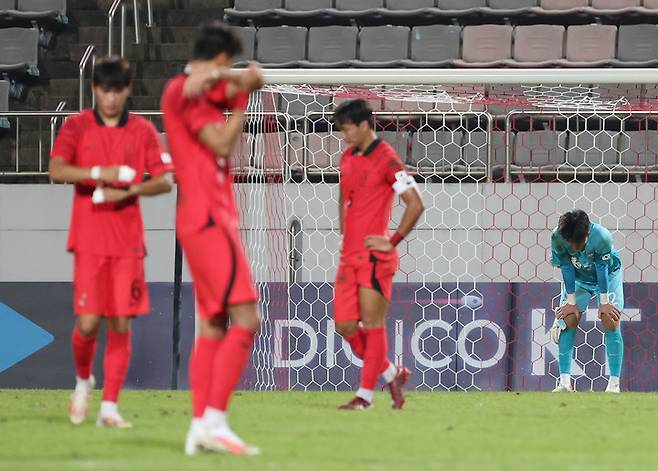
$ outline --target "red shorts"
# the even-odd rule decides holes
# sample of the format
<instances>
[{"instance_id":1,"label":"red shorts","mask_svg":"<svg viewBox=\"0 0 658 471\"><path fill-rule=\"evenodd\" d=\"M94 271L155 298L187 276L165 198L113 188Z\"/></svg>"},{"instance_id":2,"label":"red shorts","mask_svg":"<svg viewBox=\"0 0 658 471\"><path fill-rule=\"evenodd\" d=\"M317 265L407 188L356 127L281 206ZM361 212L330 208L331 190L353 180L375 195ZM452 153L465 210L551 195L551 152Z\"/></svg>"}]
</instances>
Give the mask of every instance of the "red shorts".
<instances>
[{"instance_id":1,"label":"red shorts","mask_svg":"<svg viewBox=\"0 0 658 471\"><path fill-rule=\"evenodd\" d=\"M119 257L74 253L74 311L75 315L90 314L99 314L106 317L129 317L148 314L150 310L148 291L145 282L143 257Z\"/></svg>"},{"instance_id":2,"label":"red shorts","mask_svg":"<svg viewBox=\"0 0 658 471\"><path fill-rule=\"evenodd\" d=\"M361 319L358 303L358 288L363 287L373 289L377 291L390 301L392 294L393 277L399 266L399 261L397 257L385 260L379 259L371 254L368 262L352 263L341 261L338 270L334 286L334 321L339 322Z\"/></svg>"},{"instance_id":3,"label":"red shorts","mask_svg":"<svg viewBox=\"0 0 658 471\"><path fill-rule=\"evenodd\" d=\"M197 307L197 311L200 317L210 319L220 315L226 315L227 306L252 303L258 301L258 295L253 282L249 263L246 257L237 231L223 226L215 225L205 228L197 233L180 239L180 243L185 255L194 284Z\"/></svg>"}]
</instances>

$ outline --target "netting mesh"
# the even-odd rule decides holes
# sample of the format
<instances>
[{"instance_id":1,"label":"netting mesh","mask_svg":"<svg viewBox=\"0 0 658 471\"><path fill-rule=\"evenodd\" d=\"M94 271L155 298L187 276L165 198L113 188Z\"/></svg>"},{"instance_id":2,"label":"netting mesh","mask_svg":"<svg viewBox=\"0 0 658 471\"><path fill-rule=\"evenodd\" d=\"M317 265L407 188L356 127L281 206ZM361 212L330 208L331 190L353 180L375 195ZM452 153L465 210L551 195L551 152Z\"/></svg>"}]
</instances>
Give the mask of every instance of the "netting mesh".
<instances>
[{"instance_id":1,"label":"netting mesh","mask_svg":"<svg viewBox=\"0 0 658 471\"><path fill-rule=\"evenodd\" d=\"M550 235L561 213L578 207L612 231L624 265L626 297L623 332L627 343L622 386L637 390L657 390L658 320L655 315L658 296L658 236L655 231L658 208L655 181L658 177L658 125L654 112L658 90L647 86L399 86L344 86L272 85L252 99L248 123L234 164L243 214L243 234L261 291L265 322L255 350L253 387L333 390L355 388L361 363L335 332L332 317L332 286L338 261L338 168L343 145L331 121L331 114L338 103L355 97L365 98L376 112L376 131L396 149L418 181L427 208L416 230L400 245L401 267L396 277L388 327L391 356L412 368L411 387L428 390L459 390L550 389L557 375L557 347L550 342L549 330L559 298L559 272L549 265ZM595 302L580 322L574 369L577 390L604 389L607 370L603 338ZM396 202L390 228L398 226L403 208Z\"/></svg>"}]
</instances>

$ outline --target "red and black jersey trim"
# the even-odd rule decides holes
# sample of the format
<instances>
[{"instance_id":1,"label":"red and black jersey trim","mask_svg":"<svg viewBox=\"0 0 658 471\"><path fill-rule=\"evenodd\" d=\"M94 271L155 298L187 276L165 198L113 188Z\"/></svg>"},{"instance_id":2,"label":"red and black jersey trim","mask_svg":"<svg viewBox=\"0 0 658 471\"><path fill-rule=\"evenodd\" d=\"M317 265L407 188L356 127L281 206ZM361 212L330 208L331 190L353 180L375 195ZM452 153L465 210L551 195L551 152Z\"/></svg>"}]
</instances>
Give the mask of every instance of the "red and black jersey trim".
<instances>
[{"instance_id":1,"label":"red and black jersey trim","mask_svg":"<svg viewBox=\"0 0 658 471\"><path fill-rule=\"evenodd\" d=\"M379 260L371 253L369 261L372 263L371 282L373 289L383 295L383 290L379 281L377 278L376 273L377 264Z\"/></svg>"}]
</instances>

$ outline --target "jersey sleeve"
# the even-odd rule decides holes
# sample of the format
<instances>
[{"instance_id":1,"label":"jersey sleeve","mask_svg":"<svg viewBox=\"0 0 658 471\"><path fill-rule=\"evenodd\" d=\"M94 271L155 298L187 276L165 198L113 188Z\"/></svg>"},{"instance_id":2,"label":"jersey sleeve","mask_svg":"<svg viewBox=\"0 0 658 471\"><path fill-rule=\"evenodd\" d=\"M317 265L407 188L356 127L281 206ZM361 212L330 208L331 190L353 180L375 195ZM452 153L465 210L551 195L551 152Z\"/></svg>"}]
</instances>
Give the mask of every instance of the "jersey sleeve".
<instances>
[{"instance_id":1,"label":"jersey sleeve","mask_svg":"<svg viewBox=\"0 0 658 471\"><path fill-rule=\"evenodd\" d=\"M59 131L51 152L51 158L59 157L64 159L69 164L75 164L77 155L77 145L80 139L80 132L81 132L79 120L75 117L66 119Z\"/></svg>"},{"instance_id":2,"label":"jersey sleeve","mask_svg":"<svg viewBox=\"0 0 658 471\"><path fill-rule=\"evenodd\" d=\"M392 152L385 157L385 161L382 165L382 171L384 180L392 187L396 194L400 195L406 192L408 189L416 187L416 183L413 177L407 173L406 168L397 153Z\"/></svg>"},{"instance_id":3,"label":"jersey sleeve","mask_svg":"<svg viewBox=\"0 0 658 471\"><path fill-rule=\"evenodd\" d=\"M159 138L155 129L151 123L148 123L143 136L145 148L145 166L147 171L153 178L172 170L171 165L171 158L168 153L165 152L160 142Z\"/></svg>"},{"instance_id":4,"label":"jersey sleeve","mask_svg":"<svg viewBox=\"0 0 658 471\"><path fill-rule=\"evenodd\" d=\"M594 260L597 276L597 284L601 293L608 293L609 287L609 268L613 247L613 241L612 234L606 229L602 227L599 227L599 233L597 239L597 243L595 247Z\"/></svg>"},{"instance_id":5,"label":"jersey sleeve","mask_svg":"<svg viewBox=\"0 0 658 471\"><path fill-rule=\"evenodd\" d=\"M562 275L565 288L565 291L569 294L575 293L575 268L572 263L568 254L563 246L557 229L552 233L551 244L551 262L553 266L559 267Z\"/></svg>"},{"instance_id":6,"label":"jersey sleeve","mask_svg":"<svg viewBox=\"0 0 658 471\"><path fill-rule=\"evenodd\" d=\"M184 108L183 115L185 122L190 131L196 136L202 128L209 124L222 122L223 115L218 109L213 106L209 100L204 96L191 99Z\"/></svg>"}]
</instances>

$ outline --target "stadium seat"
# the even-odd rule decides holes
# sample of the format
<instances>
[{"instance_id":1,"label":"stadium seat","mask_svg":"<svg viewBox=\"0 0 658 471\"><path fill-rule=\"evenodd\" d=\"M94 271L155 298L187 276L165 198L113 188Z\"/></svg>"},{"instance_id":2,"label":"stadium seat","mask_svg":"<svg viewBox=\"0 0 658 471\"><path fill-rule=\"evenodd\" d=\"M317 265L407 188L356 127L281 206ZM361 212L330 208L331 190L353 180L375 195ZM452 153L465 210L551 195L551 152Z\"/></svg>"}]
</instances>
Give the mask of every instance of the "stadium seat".
<instances>
[{"instance_id":1,"label":"stadium seat","mask_svg":"<svg viewBox=\"0 0 658 471\"><path fill-rule=\"evenodd\" d=\"M384 0L336 0L335 8L339 10L358 11L362 11L375 9L384 7Z\"/></svg>"},{"instance_id":2,"label":"stadium seat","mask_svg":"<svg viewBox=\"0 0 658 471\"><path fill-rule=\"evenodd\" d=\"M242 42L243 48L243 52L234 59L236 64L242 63L253 60L255 57L255 51L256 29L252 27L234 27L233 29L238 35Z\"/></svg>"},{"instance_id":3,"label":"stadium seat","mask_svg":"<svg viewBox=\"0 0 658 471\"><path fill-rule=\"evenodd\" d=\"M12 27L8 28L0 28L0 71L13 71L24 70L34 75L40 74L37 67L38 59L38 52L39 30L36 28L25 28Z\"/></svg>"},{"instance_id":4,"label":"stadium seat","mask_svg":"<svg viewBox=\"0 0 658 471\"><path fill-rule=\"evenodd\" d=\"M483 25L481 26L468 26L464 28L463 35L463 39L462 60L456 60L454 64L465 67L494 67L503 64L512 57L512 41L513 27L508 25Z\"/></svg>"},{"instance_id":5,"label":"stadium seat","mask_svg":"<svg viewBox=\"0 0 658 471\"><path fill-rule=\"evenodd\" d=\"M608 168L619 164L618 140L619 136L619 132L603 131L590 131L577 132L569 134L567 156L567 163L575 167L587 169L593 168L595 169L604 166Z\"/></svg>"},{"instance_id":6,"label":"stadium seat","mask_svg":"<svg viewBox=\"0 0 658 471\"><path fill-rule=\"evenodd\" d=\"M565 31L565 27L557 25L532 25L528 26L516 26L514 33L514 41L513 60L517 63L513 65L528 67L548 67L554 65L556 61L563 58L563 46Z\"/></svg>"},{"instance_id":7,"label":"stadium seat","mask_svg":"<svg viewBox=\"0 0 658 471\"><path fill-rule=\"evenodd\" d=\"M0 0L0 12L8 11L11 10L15 10L16 5L15 4L15 0Z\"/></svg>"},{"instance_id":8,"label":"stadium seat","mask_svg":"<svg viewBox=\"0 0 658 471\"><path fill-rule=\"evenodd\" d=\"M526 131L517 133L514 141L512 163L512 168L520 169L527 168L554 168L565 163L566 157L566 133L548 130L541 131Z\"/></svg>"},{"instance_id":9,"label":"stadium seat","mask_svg":"<svg viewBox=\"0 0 658 471\"><path fill-rule=\"evenodd\" d=\"M257 33L257 38L258 46L256 55L258 62L266 66L270 65L274 65L278 67L295 67L306 58L307 29L303 27L287 26L278 26L276 27L264 27L259 29Z\"/></svg>"},{"instance_id":10,"label":"stadium seat","mask_svg":"<svg viewBox=\"0 0 658 471\"><path fill-rule=\"evenodd\" d=\"M558 10L560 14L565 13L559 10L580 10L589 6L589 0L541 0L541 8L545 10Z\"/></svg>"},{"instance_id":11,"label":"stadium seat","mask_svg":"<svg viewBox=\"0 0 658 471\"><path fill-rule=\"evenodd\" d=\"M471 11L480 9L486 6L486 0L438 0L438 7L439 9L455 11L461 11L466 14L471 12Z\"/></svg>"},{"instance_id":12,"label":"stadium seat","mask_svg":"<svg viewBox=\"0 0 658 471\"><path fill-rule=\"evenodd\" d=\"M521 12L538 6L538 0L488 0L488 5L491 9L496 10L504 10L514 12Z\"/></svg>"},{"instance_id":13,"label":"stadium seat","mask_svg":"<svg viewBox=\"0 0 658 471\"><path fill-rule=\"evenodd\" d=\"M643 169L654 169L658 168L658 132L654 130L648 131L628 131L622 134L619 139L620 159L621 164L632 169L640 167Z\"/></svg>"},{"instance_id":14,"label":"stadium seat","mask_svg":"<svg viewBox=\"0 0 658 471\"><path fill-rule=\"evenodd\" d=\"M644 8L651 9L658 9L658 0L644 0L643 3Z\"/></svg>"},{"instance_id":15,"label":"stadium seat","mask_svg":"<svg viewBox=\"0 0 658 471\"><path fill-rule=\"evenodd\" d=\"M476 132L475 131L464 134L464 141L462 144L463 158L465 165L471 169L482 169L486 168L487 158L488 141L486 132Z\"/></svg>"},{"instance_id":16,"label":"stadium seat","mask_svg":"<svg viewBox=\"0 0 658 471\"><path fill-rule=\"evenodd\" d=\"M412 141L412 149L410 165L417 168L420 173L430 173L452 170L455 165L461 165L462 153L461 145L463 138L463 133L459 131L441 130L422 130L414 134Z\"/></svg>"},{"instance_id":17,"label":"stadium seat","mask_svg":"<svg viewBox=\"0 0 658 471\"><path fill-rule=\"evenodd\" d=\"M386 8L393 10L416 10L428 8L433 8L435 5L435 0L386 0Z\"/></svg>"},{"instance_id":18,"label":"stadium seat","mask_svg":"<svg viewBox=\"0 0 658 471\"><path fill-rule=\"evenodd\" d=\"M408 56L409 33L410 31L408 27L387 25L387 26L364 27L359 34L360 45L359 56L359 60L355 61L355 65L370 67L394 67L400 65Z\"/></svg>"},{"instance_id":19,"label":"stadium seat","mask_svg":"<svg viewBox=\"0 0 658 471\"><path fill-rule=\"evenodd\" d=\"M66 0L17 0L17 10L20 16L31 18L50 17L64 17L66 14Z\"/></svg>"},{"instance_id":20,"label":"stadium seat","mask_svg":"<svg viewBox=\"0 0 658 471\"><path fill-rule=\"evenodd\" d=\"M282 8L282 0L235 0L235 4L234 9L244 11L259 11L273 9L278 8Z\"/></svg>"},{"instance_id":21,"label":"stadium seat","mask_svg":"<svg viewBox=\"0 0 658 471\"><path fill-rule=\"evenodd\" d=\"M332 0L285 0L285 9L293 11L309 11L332 8Z\"/></svg>"},{"instance_id":22,"label":"stadium seat","mask_svg":"<svg viewBox=\"0 0 658 471\"><path fill-rule=\"evenodd\" d=\"M357 40L359 32L357 26L325 26L321 27L313 27L309 29L308 38L308 61L303 65L327 68L346 66L357 57Z\"/></svg>"},{"instance_id":23,"label":"stadium seat","mask_svg":"<svg viewBox=\"0 0 658 471\"><path fill-rule=\"evenodd\" d=\"M622 10L641 6L641 0L592 0L592 8L600 10Z\"/></svg>"},{"instance_id":24,"label":"stadium seat","mask_svg":"<svg viewBox=\"0 0 658 471\"><path fill-rule=\"evenodd\" d=\"M591 25L573 25L568 27L566 37L566 59L559 62L562 66L588 67L608 65L615 58L617 27L612 25L605 25L593 24Z\"/></svg>"},{"instance_id":25,"label":"stadium seat","mask_svg":"<svg viewBox=\"0 0 658 471\"><path fill-rule=\"evenodd\" d=\"M411 32L411 49L410 60L403 61L405 66L410 67L440 67L450 65L453 60L459 59L461 32L461 27L454 25L433 25L429 26L418 26L413 28Z\"/></svg>"},{"instance_id":26,"label":"stadium seat","mask_svg":"<svg viewBox=\"0 0 658 471\"><path fill-rule=\"evenodd\" d=\"M611 62L617 66L640 67L649 67L658 63L658 25L652 24L643 24L639 25L620 25L617 40L617 59Z\"/></svg>"}]
</instances>

